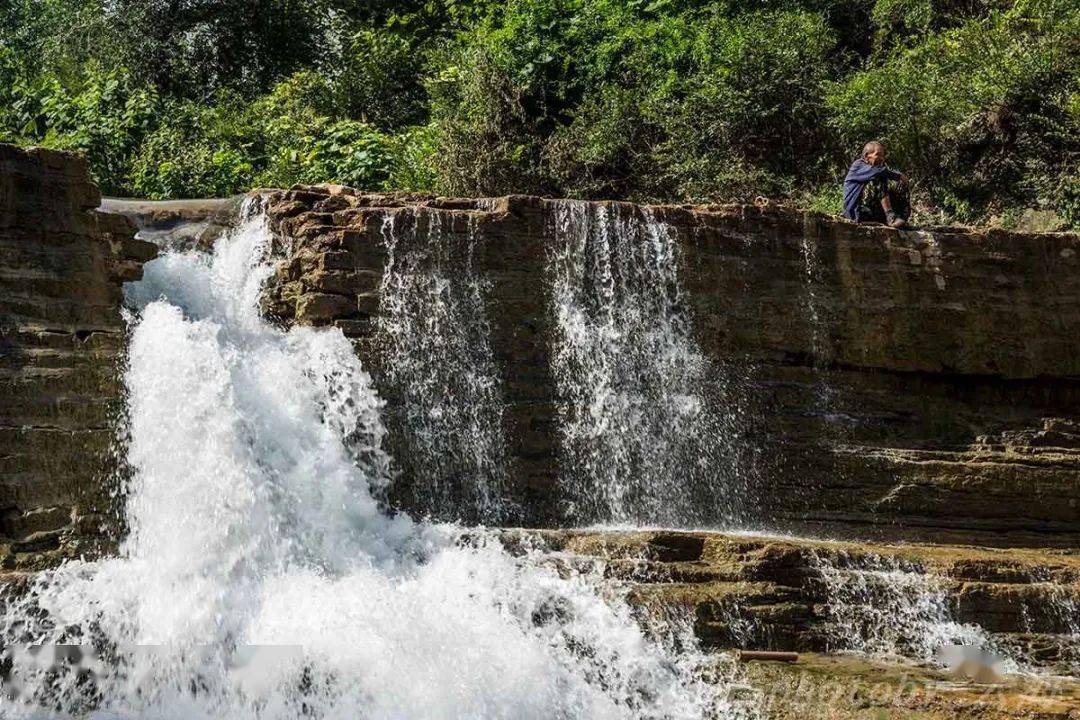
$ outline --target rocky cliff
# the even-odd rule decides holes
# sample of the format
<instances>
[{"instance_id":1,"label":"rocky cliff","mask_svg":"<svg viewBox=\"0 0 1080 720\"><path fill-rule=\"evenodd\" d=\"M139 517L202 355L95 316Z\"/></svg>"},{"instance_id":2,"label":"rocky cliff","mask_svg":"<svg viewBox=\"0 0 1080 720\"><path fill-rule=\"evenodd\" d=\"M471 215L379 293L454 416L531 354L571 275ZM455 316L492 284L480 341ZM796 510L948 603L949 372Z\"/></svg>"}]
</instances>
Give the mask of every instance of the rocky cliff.
<instances>
[{"instance_id":1,"label":"rocky cliff","mask_svg":"<svg viewBox=\"0 0 1080 720\"><path fill-rule=\"evenodd\" d=\"M156 246L134 238L135 228L126 217L99 212L100 193L89 181L85 162L72 155L38 149L25 150L0 143L0 445L0 561L5 569L32 567L108 545L117 466L112 450L120 408L119 361L124 345L124 324L121 317L122 282L139 279L143 263L156 255Z\"/></svg>"},{"instance_id":2,"label":"rocky cliff","mask_svg":"<svg viewBox=\"0 0 1080 720\"><path fill-rule=\"evenodd\" d=\"M777 520L880 527L876 534L964 539L996 544L1076 544L1080 505L1080 354L1080 237L1074 234L1029 234L944 228L912 232L856 225L820 215L784 209L722 208L672 211L671 220L682 228L690 261L685 276L705 340L717 355L745 361L759 404L756 414L768 444L779 449L761 478Z\"/></svg>"},{"instance_id":3,"label":"rocky cliff","mask_svg":"<svg viewBox=\"0 0 1080 720\"><path fill-rule=\"evenodd\" d=\"M1078 545L1080 530L1080 236L943 228L915 232L863 225L787 207L617 205L622 216L663 223L677 237L679 274L696 339L731 381L726 403L735 410L753 498L745 520L750 526L1004 545ZM512 493L527 510L518 520L541 525L561 522L556 505L559 448L554 411L559 399L550 371L551 322L546 252L556 202L526 196L468 200L411 195L371 195L338 186L299 187L266 195L270 219L288 252L267 293L266 310L286 322L338 326L351 338L380 383L375 327L380 311L380 284L387 260L385 224L405 218L421 241L437 227L443 244L468 246L469 271L484 275L491 341L502 394Z\"/></svg>"}]
</instances>

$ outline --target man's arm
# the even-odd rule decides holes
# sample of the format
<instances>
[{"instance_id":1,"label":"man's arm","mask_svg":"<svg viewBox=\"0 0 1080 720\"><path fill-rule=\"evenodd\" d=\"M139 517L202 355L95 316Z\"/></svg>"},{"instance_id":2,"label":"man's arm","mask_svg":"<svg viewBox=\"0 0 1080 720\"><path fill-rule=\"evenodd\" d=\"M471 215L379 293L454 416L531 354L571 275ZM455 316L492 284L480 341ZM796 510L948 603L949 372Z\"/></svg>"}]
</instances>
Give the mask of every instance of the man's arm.
<instances>
[{"instance_id":1,"label":"man's arm","mask_svg":"<svg viewBox=\"0 0 1080 720\"><path fill-rule=\"evenodd\" d=\"M851 166L844 181L854 182L861 185L879 178L883 177L889 180L895 180L907 184L907 177L901 173L890 169L883 165L872 165L858 158Z\"/></svg>"},{"instance_id":2,"label":"man's arm","mask_svg":"<svg viewBox=\"0 0 1080 720\"><path fill-rule=\"evenodd\" d=\"M906 185L908 184L908 177L901 172L893 170L885 167L882 174L886 176L890 180L894 180Z\"/></svg>"}]
</instances>

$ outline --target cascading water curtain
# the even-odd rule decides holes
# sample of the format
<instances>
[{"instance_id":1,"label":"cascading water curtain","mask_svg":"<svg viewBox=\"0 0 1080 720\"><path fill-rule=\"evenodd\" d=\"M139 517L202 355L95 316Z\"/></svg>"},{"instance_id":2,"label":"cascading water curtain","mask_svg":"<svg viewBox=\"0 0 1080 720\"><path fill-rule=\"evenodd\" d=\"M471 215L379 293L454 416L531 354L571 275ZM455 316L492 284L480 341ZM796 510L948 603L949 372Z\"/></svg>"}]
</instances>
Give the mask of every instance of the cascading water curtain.
<instances>
[{"instance_id":1,"label":"cascading water curtain","mask_svg":"<svg viewBox=\"0 0 1080 720\"><path fill-rule=\"evenodd\" d=\"M727 699L729 684L687 632L669 645L654 639L635 621L623 590L587 573L560 573L534 551L512 556L490 535L472 530L470 543L459 543L464 528L419 522L383 511L372 495L386 484L392 461L383 450L382 403L348 340L337 329L278 328L264 321L257 308L262 284L271 272L270 235L263 216L254 212L236 230L217 242L213 254L167 252L145 266L144 278L129 294L136 309L125 381L130 405L128 459L133 471L125 511L129 533L118 557L94 562L75 561L31 579L18 593L9 584L0 615L4 693L0 697L0 718L85 717L133 720L424 719L755 718L755 707Z\"/></svg>"},{"instance_id":2,"label":"cascading water curtain","mask_svg":"<svg viewBox=\"0 0 1080 720\"><path fill-rule=\"evenodd\" d=\"M391 422L408 506L438 519L496 523L512 513L504 501L506 455L500 382L490 343L486 282L475 269L473 259L478 238L472 217L465 235L449 233L440 211L409 206L387 215L380 232L389 254L381 284L377 342L382 369L379 386L393 398Z\"/></svg>"},{"instance_id":3,"label":"cascading water curtain","mask_svg":"<svg viewBox=\"0 0 1080 720\"><path fill-rule=\"evenodd\" d=\"M677 274L677 244L669 228L640 208L627 205L561 201L553 204L549 226L554 340L552 363L559 400L564 494L569 498L568 511L574 521L682 526L738 523L745 505L745 490L736 456L737 417L719 412L725 394L723 370L708 359L694 340Z\"/></svg>"},{"instance_id":4,"label":"cascading water curtain","mask_svg":"<svg viewBox=\"0 0 1080 720\"><path fill-rule=\"evenodd\" d=\"M871 555L855 557L845 553L828 554L815 552L810 557L812 566L818 571L826 599L824 610L829 642L832 650L851 652L867 656L896 657L929 663L940 662L942 650L950 646L965 646L984 649L1002 657L1008 654L981 626L956 621L946 590L946 579L901 558ZM1019 666L1014 660L1007 659L1001 669L1015 672Z\"/></svg>"}]
</instances>

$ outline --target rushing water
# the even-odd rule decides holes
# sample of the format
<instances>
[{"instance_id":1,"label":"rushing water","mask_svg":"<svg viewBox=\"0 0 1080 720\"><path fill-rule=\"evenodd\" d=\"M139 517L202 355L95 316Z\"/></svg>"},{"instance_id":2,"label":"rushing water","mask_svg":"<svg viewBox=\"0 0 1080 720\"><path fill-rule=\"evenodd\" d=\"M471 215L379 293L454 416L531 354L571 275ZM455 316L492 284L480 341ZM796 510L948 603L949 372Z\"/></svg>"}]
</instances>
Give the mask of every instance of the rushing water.
<instances>
[{"instance_id":1,"label":"rushing water","mask_svg":"<svg viewBox=\"0 0 1080 720\"><path fill-rule=\"evenodd\" d=\"M813 557L813 563L820 575L827 598L824 608L828 638L832 649L872 656L907 658L929 663L942 662L944 650L952 646L968 646L999 655L1004 651L984 629L976 625L958 622L953 615L945 579L917 565L895 557L869 555L851 556L844 554L833 556L817 553ZM1010 661L1002 666L1003 670L1016 671L1017 663Z\"/></svg>"},{"instance_id":2,"label":"rushing water","mask_svg":"<svg viewBox=\"0 0 1080 720\"><path fill-rule=\"evenodd\" d=\"M277 329L259 318L258 290L270 271L268 232L257 211L207 255L170 253L146 265L144 280L129 290L136 308L125 380L130 408L128 459L132 472L125 514L130 530L118 557L96 562L73 562L37 578L22 598L8 600L0 627L19 698L2 700L4 717L36 716L35 704L62 715L98 710L110 717L155 718L669 718L732 717L744 711L725 702L725 685L684 632L678 654L637 625L619 590L586 573L556 573L530 552L513 556L481 532L460 543L460 528L427 524L385 512L376 498L388 481L393 460L383 450L382 405L350 344L337 330ZM99 660L92 678L41 667L42 656L17 651L27 643L93 645Z\"/></svg>"},{"instance_id":3,"label":"rushing water","mask_svg":"<svg viewBox=\"0 0 1080 720\"><path fill-rule=\"evenodd\" d=\"M735 460L734 424L717 412L720 372L695 343L677 274L677 245L668 228L639 207L562 201L553 206L550 267L555 328L552 367L560 402L560 426L565 474L563 491L571 504L570 511L576 521L680 525L739 520L744 491Z\"/></svg>"},{"instance_id":4,"label":"rushing water","mask_svg":"<svg viewBox=\"0 0 1080 720\"><path fill-rule=\"evenodd\" d=\"M503 425L503 401L491 347L487 305L487 283L474 268L477 235L471 216L466 238L450 235L440 211L417 208L403 208L387 215L380 233L388 254L381 285L377 343L381 352L383 388L397 397L394 420L399 423L397 461L415 484L407 489L409 507L439 519L496 522L509 515L504 500L506 453Z\"/></svg>"}]
</instances>

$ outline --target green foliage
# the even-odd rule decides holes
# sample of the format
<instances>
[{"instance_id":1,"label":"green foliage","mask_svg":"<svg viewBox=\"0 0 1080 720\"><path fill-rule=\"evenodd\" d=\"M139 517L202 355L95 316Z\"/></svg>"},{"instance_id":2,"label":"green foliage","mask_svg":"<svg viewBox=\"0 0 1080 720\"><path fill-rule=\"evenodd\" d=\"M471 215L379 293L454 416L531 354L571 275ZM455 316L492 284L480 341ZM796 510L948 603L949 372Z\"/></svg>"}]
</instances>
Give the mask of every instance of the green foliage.
<instances>
[{"instance_id":1,"label":"green foliage","mask_svg":"<svg viewBox=\"0 0 1080 720\"><path fill-rule=\"evenodd\" d=\"M65 87L54 75L42 74L28 79L16 76L8 87L9 96L2 117L3 137L19 142L32 142L46 147L83 152L93 159L92 170L95 179L106 193L122 191L128 164L141 136L154 124L159 100L156 91L152 87L136 83L122 68L105 70L94 64L87 64L79 85Z\"/></svg>"},{"instance_id":2,"label":"green foliage","mask_svg":"<svg viewBox=\"0 0 1080 720\"><path fill-rule=\"evenodd\" d=\"M916 46L893 53L883 64L866 69L832 85L827 98L833 125L853 150L866 138L879 137L887 143L891 160L922 181L928 201L961 220L974 220L1004 204L1061 207L1055 197L1036 193L1051 178L1059 178L1080 149L1080 125L1068 106L1080 74L1075 37L1080 36L1080 15L1062 11L1054 2L1021 2L1005 13L995 13L932 36ZM1050 194L1063 199L1068 192L1056 191Z\"/></svg>"},{"instance_id":3,"label":"green foliage","mask_svg":"<svg viewBox=\"0 0 1080 720\"><path fill-rule=\"evenodd\" d=\"M248 105L238 96L223 96L209 108L189 102L172 103L165 111L165 121L142 142L130 177L135 194L156 198L182 195L217 196L239 193L253 186L286 186L296 183L337 182L363 188L379 188L389 173L390 158L387 138L364 122L328 117L319 105L327 87L324 77L304 71L278 84L265 96Z\"/></svg>"},{"instance_id":4,"label":"green foliage","mask_svg":"<svg viewBox=\"0 0 1080 720\"><path fill-rule=\"evenodd\" d=\"M580 0L563 5L513 1L502 15L468 36L442 64L444 71L430 86L433 115L443 133L436 174L457 192L480 193L507 186L570 195L654 198L725 196L754 187L757 192L772 192L795 179L815 170L784 149L820 145L821 83L828 75L834 34L819 16L799 11L749 12L730 17L693 10L674 16L656 15L654 2L642 10L606 0ZM478 157L472 148L484 148L484 157Z\"/></svg>"},{"instance_id":5,"label":"green foliage","mask_svg":"<svg viewBox=\"0 0 1080 720\"><path fill-rule=\"evenodd\" d=\"M127 66L119 59L122 51L121 40L111 26L102 0L5 0L0 6L0 48L10 51L11 67L26 76L41 72L54 76L64 82L76 82L82 73L84 64L95 60L106 67Z\"/></svg>"},{"instance_id":6,"label":"green foliage","mask_svg":"<svg viewBox=\"0 0 1080 720\"><path fill-rule=\"evenodd\" d=\"M175 96L188 99L206 99L226 88L252 97L293 72L317 62L330 48L328 5L318 0L299 2L292 0L113 0L103 4L103 14L118 38L123 62L139 76Z\"/></svg>"},{"instance_id":7,"label":"green foliage","mask_svg":"<svg viewBox=\"0 0 1080 720\"><path fill-rule=\"evenodd\" d=\"M389 176L385 184L389 188L434 192L440 189L437 178L433 170L434 164L433 156L438 150L437 127L430 125L409 128L387 139L391 165Z\"/></svg>"},{"instance_id":8,"label":"green foliage","mask_svg":"<svg viewBox=\"0 0 1080 720\"><path fill-rule=\"evenodd\" d=\"M498 194L498 189L512 187L521 192L544 192L539 176L539 133L533 130L534 123L543 121L542 115L530 115L523 104L522 90L495 67L496 60L488 56L479 48L465 47L457 52L427 86L432 99L432 113L435 124L435 152L430 155L436 185L450 194L462 195L473 194L487 195Z\"/></svg>"},{"instance_id":9,"label":"green foliage","mask_svg":"<svg viewBox=\"0 0 1080 720\"><path fill-rule=\"evenodd\" d=\"M426 96L421 80L424 62L423 54L414 42L396 33L364 29L348 36L341 63L333 70L333 78L330 89L335 108L340 114L369 122L380 128L390 130L421 122L426 117Z\"/></svg>"},{"instance_id":10,"label":"green foliage","mask_svg":"<svg viewBox=\"0 0 1080 720\"><path fill-rule=\"evenodd\" d=\"M875 27L874 43L876 52L886 52L899 46L923 40L930 33L958 26L973 19L985 18L993 9L1007 7L1008 4L991 0L875 0L871 13L872 22Z\"/></svg>"},{"instance_id":11,"label":"green foliage","mask_svg":"<svg viewBox=\"0 0 1080 720\"><path fill-rule=\"evenodd\" d=\"M205 197L226 196L244 191L254 183L255 173L252 138L257 136L257 129L246 125L243 120L243 106L223 98L216 107L204 108L189 102L175 101L163 107L161 124L143 140L134 159L130 174L130 186L133 195L155 199L175 197Z\"/></svg>"},{"instance_id":12,"label":"green foliage","mask_svg":"<svg viewBox=\"0 0 1080 720\"><path fill-rule=\"evenodd\" d=\"M916 206L938 221L1021 217L1026 209L1049 210L1080 228L1080 15L1070 0L510 0L41 0L0 2L0 139L83 151L105 193L161 197L231 194L252 186L334 181L365 187L485 195L517 192L666 201L786 197L830 213L839 210L839 183L851 158L870 137L885 140L891 163L914 178Z\"/></svg>"},{"instance_id":13,"label":"green foliage","mask_svg":"<svg viewBox=\"0 0 1080 720\"><path fill-rule=\"evenodd\" d=\"M816 189L816 191L795 196L801 207L832 215L840 215L843 210L843 186L836 182L824 184Z\"/></svg>"},{"instance_id":14,"label":"green foliage","mask_svg":"<svg viewBox=\"0 0 1080 720\"><path fill-rule=\"evenodd\" d=\"M830 56L834 46L834 34L819 15L800 11L747 13L733 18L712 17L696 34L694 46L695 73L677 82L672 68L668 91L654 96L648 109L665 132L659 148L658 164L677 180L677 193L688 198L748 198L757 195L788 195L796 183L808 181L821 170L807 161L806 149L827 147L820 89L831 71Z\"/></svg>"},{"instance_id":15,"label":"green foliage","mask_svg":"<svg viewBox=\"0 0 1080 720\"><path fill-rule=\"evenodd\" d=\"M287 128L274 127L269 139L275 141L266 170L260 175L258 184L265 186L298 183L335 182L363 189L379 189L388 174L390 161L386 138L366 123L348 120L330 122L321 117L313 126L303 129L294 125Z\"/></svg>"},{"instance_id":16,"label":"green foliage","mask_svg":"<svg viewBox=\"0 0 1080 720\"><path fill-rule=\"evenodd\" d=\"M1062 175L1058 182L1056 190L1059 194L1057 204L1058 210L1062 217L1074 228L1080 228L1080 167L1074 164L1069 170Z\"/></svg>"},{"instance_id":17,"label":"green foliage","mask_svg":"<svg viewBox=\"0 0 1080 720\"><path fill-rule=\"evenodd\" d=\"M873 22L878 27L881 34L891 34L905 30L912 33L924 33L931 27L936 15L932 0L876 0L873 6L872 13Z\"/></svg>"},{"instance_id":18,"label":"green foliage","mask_svg":"<svg viewBox=\"0 0 1080 720\"><path fill-rule=\"evenodd\" d=\"M267 165L257 178L258 184L266 186L299 183L336 182L360 188L377 189L389 174L389 161L388 143L384 136L367 123L345 119L335 119L320 112L318 100L327 93L327 83L322 76L308 72L302 72L277 85L271 93L253 104L251 122L258 128L265 144Z\"/></svg>"}]
</instances>

